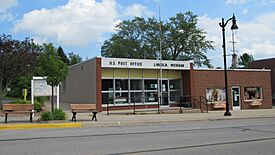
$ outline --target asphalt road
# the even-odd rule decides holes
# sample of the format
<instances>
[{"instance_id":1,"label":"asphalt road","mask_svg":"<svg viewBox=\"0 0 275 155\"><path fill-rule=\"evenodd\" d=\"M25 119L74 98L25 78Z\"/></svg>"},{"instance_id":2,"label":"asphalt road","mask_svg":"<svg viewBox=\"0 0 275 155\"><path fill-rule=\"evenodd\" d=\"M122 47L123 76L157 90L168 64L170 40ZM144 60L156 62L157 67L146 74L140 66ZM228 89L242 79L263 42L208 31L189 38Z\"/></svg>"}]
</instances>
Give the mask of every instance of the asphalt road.
<instances>
[{"instance_id":1,"label":"asphalt road","mask_svg":"<svg viewBox=\"0 0 275 155\"><path fill-rule=\"evenodd\" d=\"M15 155L19 154L44 155L48 154L59 155L71 155L118 154L161 154L165 155L169 154L222 155L230 155L234 154L239 155L256 155L260 154L265 155L275 155L275 118L264 118L262 119L249 119L227 120L185 122L174 124L155 125L118 127L98 128L88 127L90 128L64 129L44 129L28 130L6 131L0 131L0 155Z\"/></svg>"}]
</instances>

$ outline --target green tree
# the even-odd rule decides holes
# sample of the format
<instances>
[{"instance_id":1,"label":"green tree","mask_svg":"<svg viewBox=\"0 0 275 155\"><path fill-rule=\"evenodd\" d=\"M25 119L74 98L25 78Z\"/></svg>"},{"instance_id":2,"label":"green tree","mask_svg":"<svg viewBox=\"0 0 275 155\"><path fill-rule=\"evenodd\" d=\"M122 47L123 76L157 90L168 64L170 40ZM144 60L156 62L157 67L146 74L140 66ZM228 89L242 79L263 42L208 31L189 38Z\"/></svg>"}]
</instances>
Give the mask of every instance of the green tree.
<instances>
[{"instance_id":1,"label":"green tree","mask_svg":"<svg viewBox=\"0 0 275 155\"><path fill-rule=\"evenodd\" d=\"M40 55L39 60L39 72L41 76L43 76L47 77L46 80L49 85L51 85L52 89L52 102L51 100L52 107L52 111L54 111L53 95L53 91L54 87L59 85L59 83L63 81L68 73L68 65L62 61L60 57L57 53L57 49L50 43L51 44L44 44L43 47L43 53Z\"/></svg>"},{"instance_id":2,"label":"green tree","mask_svg":"<svg viewBox=\"0 0 275 155\"><path fill-rule=\"evenodd\" d=\"M2 99L7 93L7 89L14 80L17 79L27 73L32 71L36 67L37 59L38 54L34 47L34 44L32 40L28 38L22 41L17 40L13 39L10 35L6 35L4 34L0 36L0 107L1 105Z\"/></svg>"},{"instance_id":3,"label":"green tree","mask_svg":"<svg viewBox=\"0 0 275 155\"><path fill-rule=\"evenodd\" d=\"M194 60L195 65L199 66L205 65L209 67L213 67L210 62L206 55L206 51L214 49L212 41L206 40L206 32L199 28L197 26L198 19L196 15L191 12L184 13L178 13L175 17L171 17L168 21L160 23L157 19L153 18L148 18L147 20L141 17L136 17L132 20L127 20L123 21L116 26L118 32L112 35L110 39L105 41L101 49L102 56L108 57L129 58L134 58L159 59L160 39L161 38L162 45L162 59L167 60Z\"/></svg>"},{"instance_id":4,"label":"green tree","mask_svg":"<svg viewBox=\"0 0 275 155\"><path fill-rule=\"evenodd\" d=\"M70 66L78 63L82 62L82 58L78 55L80 54L75 54L72 52L70 53L68 53L69 59L69 64Z\"/></svg>"},{"instance_id":5,"label":"green tree","mask_svg":"<svg viewBox=\"0 0 275 155\"><path fill-rule=\"evenodd\" d=\"M62 61L68 65L69 65L69 60L67 56L64 52L61 46L59 46L57 50L57 54L60 56Z\"/></svg>"},{"instance_id":6,"label":"green tree","mask_svg":"<svg viewBox=\"0 0 275 155\"><path fill-rule=\"evenodd\" d=\"M247 53L243 53L238 60L239 64L240 65L244 66L246 69L248 67L248 63L254 61L253 55L251 55Z\"/></svg>"}]
</instances>

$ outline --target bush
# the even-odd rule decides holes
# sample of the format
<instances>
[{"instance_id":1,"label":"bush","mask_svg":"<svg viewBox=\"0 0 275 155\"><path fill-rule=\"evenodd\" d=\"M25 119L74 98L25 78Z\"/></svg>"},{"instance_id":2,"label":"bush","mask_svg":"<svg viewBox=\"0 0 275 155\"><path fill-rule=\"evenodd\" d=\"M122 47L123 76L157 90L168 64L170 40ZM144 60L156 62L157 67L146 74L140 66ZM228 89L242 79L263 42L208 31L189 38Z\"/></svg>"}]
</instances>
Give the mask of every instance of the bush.
<instances>
[{"instance_id":1,"label":"bush","mask_svg":"<svg viewBox=\"0 0 275 155\"><path fill-rule=\"evenodd\" d=\"M53 120L53 117L51 112L47 111L45 113L44 111L41 115L41 120L44 121Z\"/></svg>"},{"instance_id":2,"label":"bush","mask_svg":"<svg viewBox=\"0 0 275 155\"><path fill-rule=\"evenodd\" d=\"M48 98L50 97L44 96L39 96L41 97L36 97L35 100L36 100L42 104L43 107L45 101L50 100Z\"/></svg>"},{"instance_id":3,"label":"bush","mask_svg":"<svg viewBox=\"0 0 275 155\"><path fill-rule=\"evenodd\" d=\"M16 100L11 102L11 103L16 104L31 104L31 101L25 101L21 99L20 100Z\"/></svg>"},{"instance_id":4,"label":"bush","mask_svg":"<svg viewBox=\"0 0 275 155\"><path fill-rule=\"evenodd\" d=\"M53 118L53 120L65 120L66 118L66 113L61 109L55 109L52 114Z\"/></svg>"},{"instance_id":5,"label":"bush","mask_svg":"<svg viewBox=\"0 0 275 155\"><path fill-rule=\"evenodd\" d=\"M20 88L14 88L12 89L10 90L12 91L7 92L7 96L12 97L17 97L15 98L20 97L22 96L22 89Z\"/></svg>"},{"instance_id":6,"label":"bush","mask_svg":"<svg viewBox=\"0 0 275 155\"><path fill-rule=\"evenodd\" d=\"M39 101L35 101L34 104L34 108L36 112L41 112L42 110L42 105Z\"/></svg>"}]
</instances>

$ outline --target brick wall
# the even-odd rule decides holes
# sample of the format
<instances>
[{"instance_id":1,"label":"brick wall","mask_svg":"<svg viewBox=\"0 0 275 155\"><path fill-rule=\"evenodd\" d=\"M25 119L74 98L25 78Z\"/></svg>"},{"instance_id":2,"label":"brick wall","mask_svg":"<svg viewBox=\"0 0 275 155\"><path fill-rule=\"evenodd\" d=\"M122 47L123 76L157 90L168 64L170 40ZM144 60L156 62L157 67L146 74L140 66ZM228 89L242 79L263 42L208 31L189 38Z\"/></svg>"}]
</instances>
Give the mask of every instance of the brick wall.
<instances>
[{"instance_id":1,"label":"brick wall","mask_svg":"<svg viewBox=\"0 0 275 155\"><path fill-rule=\"evenodd\" d=\"M232 96L231 87L234 86L238 86L240 87L241 95L240 99L241 101L241 109L265 109L272 108L271 84L270 79L270 72L268 71L259 71L237 70L229 70L228 73L228 93L230 109L232 109ZM222 70L194 70L194 95L192 96L202 96L206 97L206 89L209 88L224 88L224 71ZM244 87L262 87L263 92L263 101L261 106L253 107L250 106L248 102L244 102Z\"/></svg>"},{"instance_id":2,"label":"brick wall","mask_svg":"<svg viewBox=\"0 0 275 155\"><path fill-rule=\"evenodd\" d=\"M275 105L275 58L271 58L273 59L267 59L254 61L249 63L248 66L249 68L260 69L264 68L267 69L271 69L271 87L272 91L273 103L274 107Z\"/></svg>"}]
</instances>

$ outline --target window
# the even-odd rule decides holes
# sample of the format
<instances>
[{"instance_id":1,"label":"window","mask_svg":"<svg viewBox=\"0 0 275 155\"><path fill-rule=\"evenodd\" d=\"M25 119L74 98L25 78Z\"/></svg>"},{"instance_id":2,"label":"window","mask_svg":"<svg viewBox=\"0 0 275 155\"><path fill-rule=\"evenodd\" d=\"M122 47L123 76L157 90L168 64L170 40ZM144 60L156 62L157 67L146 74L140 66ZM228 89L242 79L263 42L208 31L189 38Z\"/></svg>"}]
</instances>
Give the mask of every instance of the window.
<instances>
[{"instance_id":1,"label":"window","mask_svg":"<svg viewBox=\"0 0 275 155\"><path fill-rule=\"evenodd\" d=\"M123 90L128 90L128 79L116 79L115 82L115 86L116 90L120 91Z\"/></svg>"},{"instance_id":2,"label":"window","mask_svg":"<svg viewBox=\"0 0 275 155\"><path fill-rule=\"evenodd\" d=\"M143 101L143 97L144 99L143 94L142 92L131 92L131 103L135 103L133 102L138 103L142 103Z\"/></svg>"},{"instance_id":3,"label":"window","mask_svg":"<svg viewBox=\"0 0 275 155\"><path fill-rule=\"evenodd\" d=\"M128 92L121 92L119 93L115 93L115 104L121 104L128 103Z\"/></svg>"},{"instance_id":4,"label":"window","mask_svg":"<svg viewBox=\"0 0 275 155\"><path fill-rule=\"evenodd\" d=\"M181 80L180 79L178 80L170 80L170 85L169 83L170 87L169 85L170 90L180 90L181 86Z\"/></svg>"},{"instance_id":5,"label":"window","mask_svg":"<svg viewBox=\"0 0 275 155\"><path fill-rule=\"evenodd\" d=\"M262 99L262 87L245 87L244 90L244 100L253 100Z\"/></svg>"},{"instance_id":6,"label":"window","mask_svg":"<svg viewBox=\"0 0 275 155\"><path fill-rule=\"evenodd\" d=\"M158 86L158 83L157 82L159 81L155 80L144 80L145 90L157 90Z\"/></svg>"},{"instance_id":7,"label":"window","mask_svg":"<svg viewBox=\"0 0 275 155\"><path fill-rule=\"evenodd\" d=\"M176 102L180 100L180 96L181 96L179 91L171 91L170 94L170 101L172 102Z\"/></svg>"},{"instance_id":8,"label":"window","mask_svg":"<svg viewBox=\"0 0 275 155\"><path fill-rule=\"evenodd\" d=\"M145 95L145 102L158 102L158 93L156 92L146 92Z\"/></svg>"},{"instance_id":9,"label":"window","mask_svg":"<svg viewBox=\"0 0 275 155\"><path fill-rule=\"evenodd\" d=\"M207 88L206 92L206 96L208 100L209 101L221 103L223 103L226 99L225 89L223 88Z\"/></svg>"},{"instance_id":10,"label":"window","mask_svg":"<svg viewBox=\"0 0 275 155\"><path fill-rule=\"evenodd\" d=\"M102 82L102 91L113 91L113 79L103 79Z\"/></svg>"},{"instance_id":11,"label":"window","mask_svg":"<svg viewBox=\"0 0 275 155\"><path fill-rule=\"evenodd\" d=\"M133 90L142 90L142 84L143 86L142 81L143 80L130 80L130 89Z\"/></svg>"},{"instance_id":12,"label":"window","mask_svg":"<svg viewBox=\"0 0 275 155\"><path fill-rule=\"evenodd\" d=\"M109 93L102 93L102 104L107 104L109 101L109 104L113 104L113 93L111 92Z\"/></svg>"}]
</instances>

